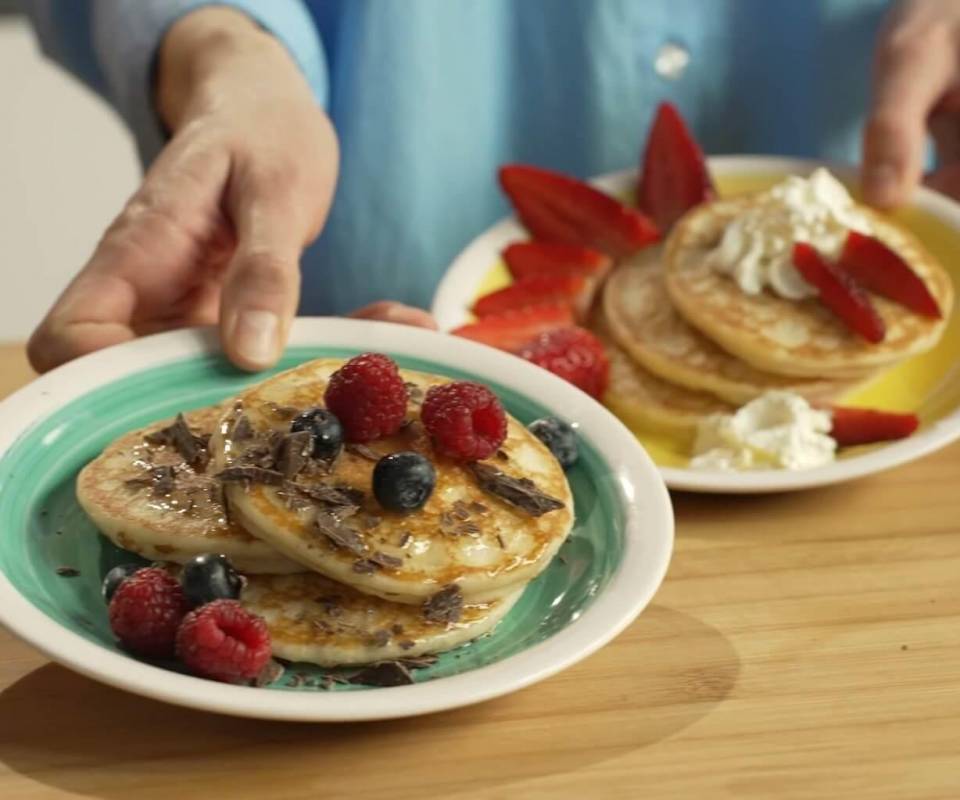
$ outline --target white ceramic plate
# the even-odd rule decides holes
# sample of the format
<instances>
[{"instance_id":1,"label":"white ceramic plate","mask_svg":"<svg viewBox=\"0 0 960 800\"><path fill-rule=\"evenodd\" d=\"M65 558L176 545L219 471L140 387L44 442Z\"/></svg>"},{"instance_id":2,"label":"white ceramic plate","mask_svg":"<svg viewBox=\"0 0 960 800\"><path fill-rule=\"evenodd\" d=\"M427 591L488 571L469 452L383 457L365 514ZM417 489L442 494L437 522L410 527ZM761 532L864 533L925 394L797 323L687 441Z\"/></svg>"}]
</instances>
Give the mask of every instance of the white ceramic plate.
<instances>
[{"instance_id":1,"label":"white ceramic plate","mask_svg":"<svg viewBox=\"0 0 960 800\"><path fill-rule=\"evenodd\" d=\"M402 687L327 692L238 687L191 677L131 658L112 646L98 589L108 547L75 506L72 481L77 469L118 432L171 413L170 403L183 401L183 409L207 404L253 379L230 370L215 355L215 343L210 331L181 331L144 338L85 357L41 377L0 404L0 512L6 540L0 544L0 623L53 659L92 678L152 698L227 714L288 720L331 721L404 717L467 705L511 692L546 678L594 652L622 631L645 607L664 578L672 548L673 520L668 493L653 463L614 416L563 381L516 358L479 345L421 329L377 322L312 318L294 322L286 366L333 349L353 353L375 350L462 374L464 363L478 380L490 381L528 410L543 406L576 422L591 453L590 482L604 491L574 498L600 534L582 539L581 553L587 566L606 550L610 559L605 573L551 635L543 632L476 668L467 668L469 653L444 676ZM80 577L52 578L52 565L70 558L86 563ZM615 510L616 524L596 524L602 496ZM555 604L562 604L564 591L556 588ZM514 624L511 635L527 635ZM543 597L526 604L535 610Z\"/></svg>"},{"instance_id":2,"label":"white ceramic plate","mask_svg":"<svg viewBox=\"0 0 960 800\"><path fill-rule=\"evenodd\" d=\"M960 403L954 403L947 413L938 412L925 418L924 407L942 407L946 395L960 395L960 367L944 368L944 354L952 351L954 365L960 357L960 330L956 312L939 350L928 361L937 361L938 374L929 376L930 388L917 396L911 410L919 410L924 424L920 431L908 439L852 453L825 467L802 471L769 470L734 473L706 472L663 463L659 468L668 486L674 489L719 493L762 493L804 489L842 482L879 472L919 458L960 438ZM515 218L508 218L496 224L473 240L454 261L438 287L431 308L442 330L449 330L470 320L468 309L499 258L499 253L507 244L530 237ZM731 156L709 158L710 172L722 186L724 179L745 179L790 174L808 175L820 162L753 156ZM960 206L944 196L922 187L916 194L911 209L955 231L960 231ZM608 193L629 198L636 180L635 169L598 177L591 182ZM940 242L940 258L958 283L960 271L951 250ZM827 165L841 177L855 184L855 173L848 168Z\"/></svg>"}]
</instances>

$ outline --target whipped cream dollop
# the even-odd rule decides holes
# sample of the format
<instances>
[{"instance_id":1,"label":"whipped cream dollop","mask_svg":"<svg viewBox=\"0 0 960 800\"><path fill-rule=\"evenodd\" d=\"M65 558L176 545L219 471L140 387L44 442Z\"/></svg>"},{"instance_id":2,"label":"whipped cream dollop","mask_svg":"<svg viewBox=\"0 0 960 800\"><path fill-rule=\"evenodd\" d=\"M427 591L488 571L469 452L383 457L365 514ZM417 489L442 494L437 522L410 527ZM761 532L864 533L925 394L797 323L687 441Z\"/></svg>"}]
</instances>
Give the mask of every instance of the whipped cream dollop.
<instances>
[{"instance_id":1,"label":"whipped cream dollop","mask_svg":"<svg viewBox=\"0 0 960 800\"><path fill-rule=\"evenodd\" d=\"M719 244L710 254L710 264L718 271L731 277L746 294L757 295L767 287L783 298L797 300L816 295L816 290L805 281L792 264L793 245L797 242L809 243L828 259L837 259L850 229L865 234L873 233L868 218L859 210L845 187L826 169L818 168L807 178L792 175L757 197L755 202L727 225Z\"/></svg>"},{"instance_id":2,"label":"whipped cream dollop","mask_svg":"<svg viewBox=\"0 0 960 800\"><path fill-rule=\"evenodd\" d=\"M695 469L714 470L788 469L799 470L821 466L834 460L837 442L830 436L831 418L829 412L815 409L801 396L788 391L771 391L749 402L732 415L714 414L703 420L699 425L690 467Z\"/></svg>"}]
</instances>

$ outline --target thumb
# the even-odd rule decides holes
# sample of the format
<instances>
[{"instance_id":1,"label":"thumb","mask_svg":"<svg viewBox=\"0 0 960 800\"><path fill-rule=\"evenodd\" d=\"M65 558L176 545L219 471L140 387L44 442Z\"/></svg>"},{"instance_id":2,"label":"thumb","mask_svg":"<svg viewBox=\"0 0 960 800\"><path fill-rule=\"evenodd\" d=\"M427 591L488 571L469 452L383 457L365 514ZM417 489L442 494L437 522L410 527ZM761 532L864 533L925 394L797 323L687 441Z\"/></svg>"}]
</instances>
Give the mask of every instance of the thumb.
<instances>
[{"instance_id":1,"label":"thumb","mask_svg":"<svg viewBox=\"0 0 960 800\"><path fill-rule=\"evenodd\" d=\"M888 208L905 202L921 178L926 140L926 124L928 115L948 86L953 72L955 59L948 40L936 36L908 35L894 26L885 36L878 49L875 61L874 91L864 138L863 190L867 201L879 207Z\"/></svg>"},{"instance_id":2,"label":"thumb","mask_svg":"<svg viewBox=\"0 0 960 800\"><path fill-rule=\"evenodd\" d=\"M239 181L232 216L237 238L237 247L226 272L221 299L220 330L223 347L229 359L242 368L253 371L269 368L278 360L286 343L289 327L298 305L300 286L299 260L309 236L309 228L297 206L292 192L279 181Z\"/></svg>"}]
</instances>

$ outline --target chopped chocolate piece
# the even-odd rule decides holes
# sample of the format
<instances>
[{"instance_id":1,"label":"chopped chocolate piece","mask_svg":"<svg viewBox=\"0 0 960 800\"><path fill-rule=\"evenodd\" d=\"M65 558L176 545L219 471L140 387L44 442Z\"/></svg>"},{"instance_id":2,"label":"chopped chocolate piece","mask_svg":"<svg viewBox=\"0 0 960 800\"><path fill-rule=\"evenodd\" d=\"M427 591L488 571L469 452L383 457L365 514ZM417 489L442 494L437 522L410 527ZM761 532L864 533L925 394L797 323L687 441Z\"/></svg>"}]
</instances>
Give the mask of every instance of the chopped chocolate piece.
<instances>
[{"instance_id":1,"label":"chopped chocolate piece","mask_svg":"<svg viewBox=\"0 0 960 800\"><path fill-rule=\"evenodd\" d=\"M372 665L351 676L349 680L350 684L386 687L414 684L413 678L408 668L402 663L395 661L389 661Z\"/></svg>"},{"instance_id":2,"label":"chopped chocolate piece","mask_svg":"<svg viewBox=\"0 0 960 800\"><path fill-rule=\"evenodd\" d=\"M457 500L453 505L452 514L455 518L461 521L465 521L469 519L471 514L465 503L461 500Z\"/></svg>"},{"instance_id":3,"label":"chopped chocolate piece","mask_svg":"<svg viewBox=\"0 0 960 800\"><path fill-rule=\"evenodd\" d=\"M353 563L352 568L353 572L360 574L371 574L377 571L379 567L375 562L370 559L359 559Z\"/></svg>"},{"instance_id":4,"label":"chopped chocolate piece","mask_svg":"<svg viewBox=\"0 0 960 800\"><path fill-rule=\"evenodd\" d=\"M357 511L364 497L362 492L348 487L336 487L320 483L308 484L293 482L284 483L283 491L288 494L297 494L315 502L322 504L342 517L349 516Z\"/></svg>"},{"instance_id":5,"label":"chopped chocolate piece","mask_svg":"<svg viewBox=\"0 0 960 800\"><path fill-rule=\"evenodd\" d=\"M283 474L275 470L254 466L237 466L228 468L213 476L222 482L240 482L249 484L256 483L267 485L281 485L284 480Z\"/></svg>"},{"instance_id":6,"label":"chopped chocolate piece","mask_svg":"<svg viewBox=\"0 0 960 800\"><path fill-rule=\"evenodd\" d=\"M371 448L363 444L355 443L348 443L345 447L346 451L370 461L377 462L379 461L381 456Z\"/></svg>"},{"instance_id":7,"label":"chopped chocolate piece","mask_svg":"<svg viewBox=\"0 0 960 800\"><path fill-rule=\"evenodd\" d=\"M496 533L496 538L501 549L506 549L506 545L502 536L500 533Z\"/></svg>"},{"instance_id":8,"label":"chopped chocolate piece","mask_svg":"<svg viewBox=\"0 0 960 800\"><path fill-rule=\"evenodd\" d=\"M131 479L124 482L126 486L133 489L152 487L154 495L158 497L169 495L174 490L176 474L174 466L159 466L148 469L144 476Z\"/></svg>"},{"instance_id":9,"label":"chopped chocolate piece","mask_svg":"<svg viewBox=\"0 0 960 800\"><path fill-rule=\"evenodd\" d=\"M80 575L80 571L75 568L71 567L61 566L56 569L56 574L62 577L76 577Z\"/></svg>"},{"instance_id":10,"label":"chopped chocolate piece","mask_svg":"<svg viewBox=\"0 0 960 800\"><path fill-rule=\"evenodd\" d=\"M544 493L529 478L516 478L508 475L491 465L473 461L468 466L482 489L498 497L514 507L532 516L536 517L564 507L564 503Z\"/></svg>"},{"instance_id":11,"label":"chopped chocolate piece","mask_svg":"<svg viewBox=\"0 0 960 800\"><path fill-rule=\"evenodd\" d=\"M382 518L371 514L367 514L363 519L362 523L365 529L370 530L374 529L380 525L382 521Z\"/></svg>"},{"instance_id":12,"label":"chopped chocolate piece","mask_svg":"<svg viewBox=\"0 0 960 800\"><path fill-rule=\"evenodd\" d=\"M270 659L264 667L253 681L253 686L262 687L272 683L280 679L284 673L284 667L276 660Z\"/></svg>"},{"instance_id":13,"label":"chopped chocolate piece","mask_svg":"<svg viewBox=\"0 0 960 800\"><path fill-rule=\"evenodd\" d=\"M398 623L394 623L391 627L391 632L398 635L403 633L404 630L402 625Z\"/></svg>"},{"instance_id":14,"label":"chopped chocolate piece","mask_svg":"<svg viewBox=\"0 0 960 800\"><path fill-rule=\"evenodd\" d=\"M316 602L321 605L324 611L330 616L336 617L342 615L343 610L339 603L340 599L339 596L333 595L316 598Z\"/></svg>"},{"instance_id":15,"label":"chopped chocolate piece","mask_svg":"<svg viewBox=\"0 0 960 800\"><path fill-rule=\"evenodd\" d=\"M322 510L318 512L314 525L318 531L337 547L344 549L358 556L364 556L367 548L362 539L355 530L345 525L340 518L333 513Z\"/></svg>"},{"instance_id":16,"label":"chopped chocolate piece","mask_svg":"<svg viewBox=\"0 0 960 800\"><path fill-rule=\"evenodd\" d=\"M481 514L485 513L489 511L488 507L481 503L476 501L470 502L469 509L474 513Z\"/></svg>"},{"instance_id":17,"label":"chopped chocolate piece","mask_svg":"<svg viewBox=\"0 0 960 800\"><path fill-rule=\"evenodd\" d=\"M376 630L371 638L371 645L378 647L384 647L389 643L390 637L390 632L384 629Z\"/></svg>"},{"instance_id":18,"label":"chopped chocolate piece","mask_svg":"<svg viewBox=\"0 0 960 800\"><path fill-rule=\"evenodd\" d=\"M410 382L404 382L407 389L409 401L418 402L422 399L424 394L422 388L417 384Z\"/></svg>"},{"instance_id":19,"label":"chopped chocolate piece","mask_svg":"<svg viewBox=\"0 0 960 800\"><path fill-rule=\"evenodd\" d=\"M408 531L404 531L401 536L398 546L401 548L405 548L406 546L412 538L412 534Z\"/></svg>"},{"instance_id":20,"label":"chopped chocolate piece","mask_svg":"<svg viewBox=\"0 0 960 800\"><path fill-rule=\"evenodd\" d=\"M308 430L286 434L281 441L275 467L288 479L295 477L303 468L310 458L314 444L313 436Z\"/></svg>"},{"instance_id":21,"label":"chopped chocolate piece","mask_svg":"<svg viewBox=\"0 0 960 800\"><path fill-rule=\"evenodd\" d=\"M508 461L509 457L507 453L501 449L496 452L496 459L503 461Z\"/></svg>"},{"instance_id":22,"label":"chopped chocolate piece","mask_svg":"<svg viewBox=\"0 0 960 800\"><path fill-rule=\"evenodd\" d=\"M478 535L481 531L480 527L474 522L463 522L456 526L455 529L456 535Z\"/></svg>"},{"instance_id":23,"label":"chopped chocolate piece","mask_svg":"<svg viewBox=\"0 0 960 800\"><path fill-rule=\"evenodd\" d=\"M172 445L184 460L188 464L199 472L204 470L209 460L209 456L206 446L207 442L204 438L194 435L187 424L182 414L178 414L174 423L169 426L144 437L148 443L158 445Z\"/></svg>"},{"instance_id":24,"label":"chopped chocolate piece","mask_svg":"<svg viewBox=\"0 0 960 800\"><path fill-rule=\"evenodd\" d=\"M374 563L382 567L393 569L399 569L403 564L402 559L390 555L378 550L373 552L369 558Z\"/></svg>"},{"instance_id":25,"label":"chopped chocolate piece","mask_svg":"<svg viewBox=\"0 0 960 800\"><path fill-rule=\"evenodd\" d=\"M241 442L251 439L254 435L253 429L248 417L244 414L241 414L234 423L231 435L232 440L236 442Z\"/></svg>"},{"instance_id":26,"label":"chopped chocolate piece","mask_svg":"<svg viewBox=\"0 0 960 800\"><path fill-rule=\"evenodd\" d=\"M449 584L426 600L423 606L423 616L427 621L437 623L454 623L460 620L463 606L463 596L459 587L455 584Z\"/></svg>"},{"instance_id":27,"label":"chopped chocolate piece","mask_svg":"<svg viewBox=\"0 0 960 800\"><path fill-rule=\"evenodd\" d=\"M409 639L405 639L398 642L399 647L404 650L409 650L415 646L415 642Z\"/></svg>"}]
</instances>

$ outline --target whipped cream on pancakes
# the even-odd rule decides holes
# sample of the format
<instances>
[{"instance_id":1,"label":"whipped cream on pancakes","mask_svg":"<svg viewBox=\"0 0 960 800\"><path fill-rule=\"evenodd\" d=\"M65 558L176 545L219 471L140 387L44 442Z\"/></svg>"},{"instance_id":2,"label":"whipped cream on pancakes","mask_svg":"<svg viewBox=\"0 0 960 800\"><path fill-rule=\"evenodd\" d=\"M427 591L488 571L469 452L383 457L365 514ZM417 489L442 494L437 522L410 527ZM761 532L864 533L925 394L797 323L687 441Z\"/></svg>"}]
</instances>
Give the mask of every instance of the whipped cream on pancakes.
<instances>
[{"instance_id":1,"label":"whipped cream on pancakes","mask_svg":"<svg viewBox=\"0 0 960 800\"><path fill-rule=\"evenodd\" d=\"M807 178L792 175L756 197L747 209L728 224L718 245L710 254L711 265L718 271L731 277L746 294L757 295L767 288L785 299L798 300L817 295L816 290L803 279L792 264L792 249L796 242L807 242L830 260L838 257L850 229L865 234L872 234L870 222L859 210L845 187L827 169L819 168Z\"/></svg>"},{"instance_id":2,"label":"whipped cream on pancakes","mask_svg":"<svg viewBox=\"0 0 960 800\"><path fill-rule=\"evenodd\" d=\"M784 469L797 470L821 466L835 460L836 442L829 434L832 426L830 412L814 409L803 397L788 391L771 391L748 403L733 414L713 414L700 422L690 466L695 469L714 470Z\"/></svg>"}]
</instances>

